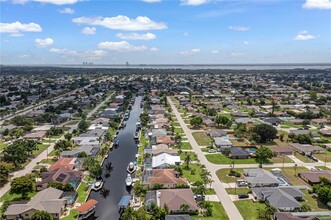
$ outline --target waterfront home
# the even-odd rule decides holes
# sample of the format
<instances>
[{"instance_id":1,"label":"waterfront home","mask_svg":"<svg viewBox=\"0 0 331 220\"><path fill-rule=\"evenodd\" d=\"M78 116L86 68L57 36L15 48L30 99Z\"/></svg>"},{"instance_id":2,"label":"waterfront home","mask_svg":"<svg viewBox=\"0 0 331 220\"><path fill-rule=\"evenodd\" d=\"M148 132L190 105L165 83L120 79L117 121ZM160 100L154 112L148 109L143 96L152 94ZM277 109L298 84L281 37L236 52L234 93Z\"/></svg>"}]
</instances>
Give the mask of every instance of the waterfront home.
<instances>
[{"instance_id":1,"label":"waterfront home","mask_svg":"<svg viewBox=\"0 0 331 220\"><path fill-rule=\"evenodd\" d=\"M295 187L289 186L285 187L264 187L252 188L252 193L255 199L258 200L262 200L268 203L279 210L286 211L291 211L300 210L301 208L301 204L297 201L301 201L304 200L304 194L300 190Z\"/></svg>"},{"instance_id":2,"label":"waterfront home","mask_svg":"<svg viewBox=\"0 0 331 220\"><path fill-rule=\"evenodd\" d=\"M28 220L36 210L45 211L51 214L55 220L60 219L60 217L63 213L65 208L66 200L62 198L63 191L51 187L43 190L37 193L29 202L21 204L13 204L9 205L9 206L4 214L5 215L5 219L10 220L18 220L16 219Z\"/></svg>"},{"instance_id":3,"label":"waterfront home","mask_svg":"<svg viewBox=\"0 0 331 220\"><path fill-rule=\"evenodd\" d=\"M75 167L75 162L77 158L66 158L62 157L58 160L48 168L49 171L53 171L58 169L61 168L65 168L71 170L73 170Z\"/></svg>"},{"instance_id":4,"label":"waterfront home","mask_svg":"<svg viewBox=\"0 0 331 220\"><path fill-rule=\"evenodd\" d=\"M153 169L161 169L166 168L171 166L180 165L181 162L180 157L181 156L174 156L166 153L162 153L162 154L155 156L152 157L152 165Z\"/></svg>"},{"instance_id":5,"label":"waterfront home","mask_svg":"<svg viewBox=\"0 0 331 220\"><path fill-rule=\"evenodd\" d=\"M36 182L36 187L37 191L43 190L43 189L47 188L49 183L52 182L56 182L67 183L76 188L79 184L81 180L82 174L82 172L78 171L71 170L66 168L60 168L55 170L47 172L42 172L41 175L41 181Z\"/></svg>"},{"instance_id":6,"label":"waterfront home","mask_svg":"<svg viewBox=\"0 0 331 220\"><path fill-rule=\"evenodd\" d=\"M244 171L243 173L246 181L250 187L272 187L279 186L279 181L276 176L275 176L270 172L269 171L258 168L253 168L249 169L244 169Z\"/></svg>"},{"instance_id":7,"label":"waterfront home","mask_svg":"<svg viewBox=\"0 0 331 220\"><path fill-rule=\"evenodd\" d=\"M186 178L183 178L179 177L179 173L177 172L173 169L154 169L153 168L152 173L148 178L148 182L147 183L151 189L156 184L162 184L162 188L176 188L179 184L182 185L188 185L188 182Z\"/></svg>"},{"instance_id":8,"label":"waterfront home","mask_svg":"<svg viewBox=\"0 0 331 220\"><path fill-rule=\"evenodd\" d=\"M170 145L174 145L175 143L175 141L172 136L163 136L161 137L156 137L156 143L159 144L166 144L170 146Z\"/></svg>"},{"instance_id":9,"label":"waterfront home","mask_svg":"<svg viewBox=\"0 0 331 220\"><path fill-rule=\"evenodd\" d=\"M89 199L89 200L78 207L76 209L79 213L77 217L78 220L88 219L90 216L94 215L95 211L95 208L98 202L99 201L97 201L93 199Z\"/></svg>"},{"instance_id":10,"label":"waterfront home","mask_svg":"<svg viewBox=\"0 0 331 220\"><path fill-rule=\"evenodd\" d=\"M82 145L73 150L69 151L64 151L61 153L61 157L69 157L73 158L74 157L78 157L78 156L81 152L85 152L88 156L97 156L98 153L100 148L100 145L97 146L93 145Z\"/></svg>"}]
</instances>

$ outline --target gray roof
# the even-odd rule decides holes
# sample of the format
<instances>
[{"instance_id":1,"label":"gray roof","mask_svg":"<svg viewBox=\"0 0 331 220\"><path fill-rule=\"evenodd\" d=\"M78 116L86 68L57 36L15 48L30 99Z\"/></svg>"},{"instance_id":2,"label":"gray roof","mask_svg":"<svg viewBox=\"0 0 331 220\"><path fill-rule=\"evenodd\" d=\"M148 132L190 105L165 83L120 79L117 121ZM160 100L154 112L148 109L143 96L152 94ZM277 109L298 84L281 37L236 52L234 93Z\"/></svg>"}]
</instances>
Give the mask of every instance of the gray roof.
<instances>
[{"instance_id":1,"label":"gray roof","mask_svg":"<svg viewBox=\"0 0 331 220\"><path fill-rule=\"evenodd\" d=\"M251 184L279 184L279 182L277 178L270 172L269 171L258 168L253 168L251 169L244 169L244 173L246 181Z\"/></svg>"},{"instance_id":2,"label":"gray roof","mask_svg":"<svg viewBox=\"0 0 331 220\"><path fill-rule=\"evenodd\" d=\"M9 206L5 213L5 215L18 215L32 209L46 211L53 214L58 213L60 213L61 209L64 205L65 203L65 199L60 199L62 194L63 194L63 191L50 187L51 188L47 188L42 191L38 192L28 203L24 204L14 204Z\"/></svg>"},{"instance_id":3,"label":"gray roof","mask_svg":"<svg viewBox=\"0 0 331 220\"><path fill-rule=\"evenodd\" d=\"M294 198L302 198L304 195L301 191L294 187L263 187L259 188L252 188L253 195L254 194L257 198L258 199L262 199L266 201L271 205L275 207L280 209L289 208L299 208L301 207L300 203Z\"/></svg>"},{"instance_id":4,"label":"gray roof","mask_svg":"<svg viewBox=\"0 0 331 220\"><path fill-rule=\"evenodd\" d=\"M166 215L165 218L165 220L191 220L190 215Z\"/></svg>"},{"instance_id":5,"label":"gray roof","mask_svg":"<svg viewBox=\"0 0 331 220\"><path fill-rule=\"evenodd\" d=\"M317 146L315 146L308 144L291 143L290 146L302 152L307 153L313 152L316 151L324 151L325 149L321 147Z\"/></svg>"},{"instance_id":6,"label":"gray roof","mask_svg":"<svg viewBox=\"0 0 331 220\"><path fill-rule=\"evenodd\" d=\"M230 153L232 157L241 156L250 156L250 153L246 150L242 149L244 148L238 147L234 147L230 148L231 153Z\"/></svg>"},{"instance_id":7,"label":"gray roof","mask_svg":"<svg viewBox=\"0 0 331 220\"><path fill-rule=\"evenodd\" d=\"M218 137L216 138L214 138L214 139L216 146L232 146L232 143L227 139L222 138Z\"/></svg>"}]
</instances>

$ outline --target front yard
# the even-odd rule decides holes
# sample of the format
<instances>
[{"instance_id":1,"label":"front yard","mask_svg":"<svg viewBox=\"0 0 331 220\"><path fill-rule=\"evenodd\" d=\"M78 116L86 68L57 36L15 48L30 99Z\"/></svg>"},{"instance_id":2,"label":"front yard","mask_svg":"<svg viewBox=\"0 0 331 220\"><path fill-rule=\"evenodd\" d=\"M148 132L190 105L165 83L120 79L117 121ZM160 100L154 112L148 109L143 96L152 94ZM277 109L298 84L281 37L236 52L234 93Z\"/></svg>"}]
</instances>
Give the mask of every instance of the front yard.
<instances>
[{"instance_id":1,"label":"front yard","mask_svg":"<svg viewBox=\"0 0 331 220\"><path fill-rule=\"evenodd\" d=\"M208 217L190 216L191 217L194 219L201 220L227 220L229 219L224 209L224 208L221 203L217 202L210 202L212 205L213 206L212 210L212 216Z\"/></svg>"},{"instance_id":2,"label":"front yard","mask_svg":"<svg viewBox=\"0 0 331 220\"><path fill-rule=\"evenodd\" d=\"M234 160L235 165L236 164L255 164L257 163L254 158L242 159L233 159L226 157L226 156L219 153L215 154L207 154L205 155L208 161L215 164L232 164Z\"/></svg>"},{"instance_id":3,"label":"front yard","mask_svg":"<svg viewBox=\"0 0 331 220\"><path fill-rule=\"evenodd\" d=\"M238 200L240 201L235 201L234 203L238 209L244 219L245 220L255 220L259 219L258 214L258 208L264 209L265 208L265 204L264 203L260 203L256 202L255 204L252 200Z\"/></svg>"},{"instance_id":4,"label":"front yard","mask_svg":"<svg viewBox=\"0 0 331 220\"><path fill-rule=\"evenodd\" d=\"M228 176L229 173L231 169L229 168L225 168L227 169L221 169L216 172L216 174L221 182L226 183L231 183L236 181L236 178L231 176ZM243 172L243 168L234 168L234 171L238 172L242 174ZM237 177L237 179L239 179L243 178L243 175L240 176L242 177Z\"/></svg>"},{"instance_id":5,"label":"front yard","mask_svg":"<svg viewBox=\"0 0 331 220\"><path fill-rule=\"evenodd\" d=\"M182 176L183 178L187 178L189 182L193 182L200 181L202 180L201 175L200 175L202 171L201 166L197 164L191 164L189 165L189 169L186 169L186 165L184 164L182 164L181 167L183 170L183 174Z\"/></svg>"},{"instance_id":6,"label":"front yard","mask_svg":"<svg viewBox=\"0 0 331 220\"><path fill-rule=\"evenodd\" d=\"M196 141L199 146L207 146L211 144L212 143L212 139L209 137L203 132L193 132L192 134Z\"/></svg>"}]
</instances>

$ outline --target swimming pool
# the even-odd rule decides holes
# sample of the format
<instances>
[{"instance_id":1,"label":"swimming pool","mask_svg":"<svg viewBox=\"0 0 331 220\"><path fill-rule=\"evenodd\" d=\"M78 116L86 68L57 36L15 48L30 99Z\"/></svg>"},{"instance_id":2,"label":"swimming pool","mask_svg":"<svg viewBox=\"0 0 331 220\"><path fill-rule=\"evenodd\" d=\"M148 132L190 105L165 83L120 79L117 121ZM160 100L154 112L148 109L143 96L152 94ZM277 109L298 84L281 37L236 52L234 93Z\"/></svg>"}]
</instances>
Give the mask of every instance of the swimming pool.
<instances>
[{"instance_id":1,"label":"swimming pool","mask_svg":"<svg viewBox=\"0 0 331 220\"><path fill-rule=\"evenodd\" d=\"M283 178L279 177L277 177L278 180L280 184L278 185L283 186L288 186L289 185Z\"/></svg>"},{"instance_id":2,"label":"swimming pool","mask_svg":"<svg viewBox=\"0 0 331 220\"><path fill-rule=\"evenodd\" d=\"M256 153L256 149L254 148L248 148L248 151L251 153L255 154Z\"/></svg>"}]
</instances>

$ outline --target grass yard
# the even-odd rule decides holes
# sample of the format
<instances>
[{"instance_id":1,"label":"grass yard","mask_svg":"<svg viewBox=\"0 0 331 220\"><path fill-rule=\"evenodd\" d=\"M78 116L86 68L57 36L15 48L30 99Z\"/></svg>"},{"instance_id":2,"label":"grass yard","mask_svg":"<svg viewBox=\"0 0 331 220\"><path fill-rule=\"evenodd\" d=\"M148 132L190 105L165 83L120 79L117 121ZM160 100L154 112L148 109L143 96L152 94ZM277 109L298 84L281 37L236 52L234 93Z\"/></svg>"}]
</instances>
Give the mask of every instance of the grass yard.
<instances>
[{"instance_id":1,"label":"grass yard","mask_svg":"<svg viewBox=\"0 0 331 220\"><path fill-rule=\"evenodd\" d=\"M36 157L37 156L44 151L51 145L47 144L37 144L38 150L34 151L33 150L33 155Z\"/></svg>"},{"instance_id":2,"label":"grass yard","mask_svg":"<svg viewBox=\"0 0 331 220\"><path fill-rule=\"evenodd\" d=\"M221 182L228 183L235 182L236 178L231 176L228 176L229 172L230 172L230 168L225 168L227 169L221 169L216 172L216 174ZM234 170L240 173L243 173L243 168L234 168ZM241 179L242 178L242 174L240 178L239 176L238 179Z\"/></svg>"},{"instance_id":3,"label":"grass yard","mask_svg":"<svg viewBox=\"0 0 331 220\"><path fill-rule=\"evenodd\" d=\"M186 156L186 155L190 155L192 161L196 161L197 159L197 154L196 154L193 152L188 152L184 151L180 154L180 158L183 162L185 160Z\"/></svg>"},{"instance_id":4,"label":"grass yard","mask_svg":"<svg viewBox=\"0 0 331 220\"><path fill-rule=\"evenodd\" d=\"M183 134L184 132L182 128L175 128L174 131L176 133Z\"/></svg>"},{"instance_id":5,"label":"grass yard","mask_svg":"<svg viewBox=\"0 0 331 220\"><path fill-rule=\"evenodd\" d=\"M328 211L328 207L322 203L318 200L314 198L309 194L307 190L302 190L302 191L305 195L305 201L299 202L303 205L305 204L311 207L312 211Z\"/></svg>"},{"instance_id":6,"label":"grass yard","mask_svg":"<svg viewBox=\"0 0 331 220\"><path fill-rule=\"evenodd\" d=\"M212 212L212 216L208 217L192 216L190 216L191 218L199 220L227 220L229 219L221 203L217 202L209 202L213 205Z\"/></svg>"},{"instance_id":7,"label":"grass yard","mask_svg":"<svg viewBox=\"0 0 331 220\"><path fill-rule=\"evenodd\" d=\"M212 188L206 188L206 190L205 194L208 195L215 195L216 193L214 189Z\"/></svg>"},{"instance_id":8,"label":"grass yard","mask_svg":"<svg viewBox=\"0 0 331 220\"><path fill-rule=\"evenodd\" d=\"M176 122L172 122L172 125L176 127L179 127L180 125L180 124L177 120Z\"/></svg>"},{"instance_id":9,"label":"grass yard","mask_svg":"<svg viewBox=\"0 0 331 220\"><path fill-rule=\"evenodd\" d=\"M331 162L331 152L329 151L325 151L325 154L314 154L314 158L315 157L320 160L324 162L326 159L326 162Z\"/></svg>"},{"instance_id":10,"label":"grass yard","mask_svg":"<svg viewBox=\"0 0 331 220\"><path fill-rule=\"evenodd\" d=\"M78 197L76 202L79 203L83 203L85 202L88 195L88 190L86 192L86 188L87 190L88 188L88 184L84 182L81 182L81 183L77 189Z\"/></svg>"},{"instance_id":11,"label":"grass yard","mask_svg":"<svg viewBox=\"0 0 331 220\"><path fill-rule=\"evenodd\" d=\"M70 212L71 213L67 216L63 218L60 219L63 220L73 220L77 219L77 216L79 213L80 212L75 209L71 209Z\"/></svg>"},{"instance_id":12,"label":"grass yard","mask_svg":"<svg viewBox=\"0 0 331 220\"><path fill-rule=\"evenodd\" d=\"M219 154L207 154L205 155L208 161L215 164L232 164L233 160L235 164L255 164L257 163L254 158L242 159L232 159L227 157L223 155L218 153Z\"/></svg>"},{"instance_id":13,"label":"grass yard","mask_svg":"<svg viewBox=\"0 0 331 220\"><path fill-rule=\"evenodd\" d=\"M238 200L240 201L235 201L234 203L238 209L244 219L245 220L254 220L259 219L258 217L258 213L257 209L259 208L263 209L265 208L265 204L263 203L255 203L251 200Z\"/></svg>"},{"instance_id":14,"label":"grass yard","mask_svg":"<svg viewBox=\"0 0 331 220\"><path fill-rule=\"evenodd\" d=\"M288 167L280 168L278 169L282 169L282 174L294 185L308 185L307 183L297 176L295 174L302 172L310 171L307 168L303 167L297 167L295 172L295 168L294 166L292 167ZM266 170L270 170L274 168L266 168Z\"/></svg>"},{"instance_id":15,"label":"grass yard","mask_svg":"<svg viewBox=\"0 0 331 220\"><path fill-rule=\"evenodd\" d=\"M241 141L233 139L234 140L230 140L234 147L241 147L250 146L250 144L245 141Z\"/></svg>"},{"instance_id":16,"label":"grass yard","mask_svg":"<svg viewBox=\"0 0 331 220\"><path fill-rule=\"evenodd\" d=\"M2 142L0 142L0 150L2 150L8 145L6 143Z\"/></svg>"},{"instance_id":17,"label":"grass yard","mask_svg":"<svg viewBox=\"0 0 331 220\"><path fill-rule=\"evenodd\" d=\"M48 144L56 142L57 141L53 140L46 139L42 141L43 143Z\"/></svg>"},{"instance_id":18,"label":"grass yard","mask_svg":"<svg viewBox=\"0 0 331 220\"><path fill-rule=\"evenodd\" d=\"M72 120L67 123L64 125L74 125L78 123L80 121L78 120Z\"/></svg>"},{"instance_id":19,"label":"grass yard","mask_svg":"<svg viewBox=\"0 0 331 220\"><path fill-rule=\"evenodd\" d=\"M203 146L207 146L212 142L211 138L207 136L204 132L195 132L191 134L193 135L193 136L198 144L198 145Z\"/></svg>"},{"instance_id":20,"label":"grass yard","mask_svg":"<svg viewBox=\"0 0 331 220\"><path fill-rule=\"evenodd\" d=\"M294 163L294 161L288 157L286 156L285 155L283 159L283 156L276 156L278 157L273 157L271 160L272 163L284 163L282 162L287 163ZM283 160L284 158L284 162Z\"/></svg>"},{"instance_id":21,"label":"grass yard","mask_svg":"<svg viewBox=\"0 0 331 220\"><path fill-rule=\"evenodd\" d=\"M190 124L190 119L184 119L185 124Z\"/></svg>"},{"instance_id":22,"label":"grass yard","mask_svg":"<svg viewBox=\"0 0 331 220\"><path fill-rule=\"evenodd\" d=\"M201 165L195 164L190 164L189 166L189 170L186 169L186 165L184 164L182 164L181 167L183 169L183 173L182 177L185 178L187 178L189 182L195 182L200 180L200 181L202 180L200 174L202 170L200 166ZM192 171L192 170L195 170L193 174Z\"/></svg>"},{"instance_id":23,"label":"grass yard","mask_svg":"<svg viewBox=\"0 0 331 220\"><path fill-rule=\"evenodd\" d=\"M302 155L299 153L295 153L294 156L298 158L296 159L302 160L300 161L308 163L315 162L306 156Z\"/></svg>"},{"instance_id":24,"label":"grass yard","mask_svg":"<svg viewBox=\"0 0 331 220\"><path fill-rule=\"evenodd\" d=\"M227 193L231 195L247 194L247 193L251 192L251 189L247 188L242 188L236 187L238 188L226 188Z\"/></svg>"},{"instance_id":25,"label":"grass yard","mask_svg":"<svg viewBox=\"0 0 331 220\"><path fill-rule=\"evenodd\" d=\"M188 150L192 149L192 147L190 143L188 142L182 142L181 144L181 148L180 149L184 150Z\"/></svg>"},{"instance_id":26,"label":"grass yard","mask_svg":"<svg viewBox=\"0 0 331 220\"><path fill-rule=\"evenodd\" d=\"M39 162L42 164L50 164L51 165L55 163L56 161L57 160L49 159L43 159Z\"/></svg>"},{"instance_id":27,"label":"grass yard","mask_svg":"<svg viewBox=\"0 0 331 220\"><path fill-rule=\"evenodd\" d=\"M5 200L10 201L18 201L22 200L21 195L19 194L10 194L8 190L0 199L0 202L4 202ZM31 193L28 193L27 195L27 199L25 200L28 200L36 195L37 192L35 191Z\"/></svg>"},{"instance_id":28,"label":"grass yard","mask_svg":"<svg viewBox=\"0 0 331 220\"><path fill-rule=\"evenodd\" d=\"M317 168L323 170L331 170L330 168L323 166L314 166Z\"/></svg>"}]
</instances>

